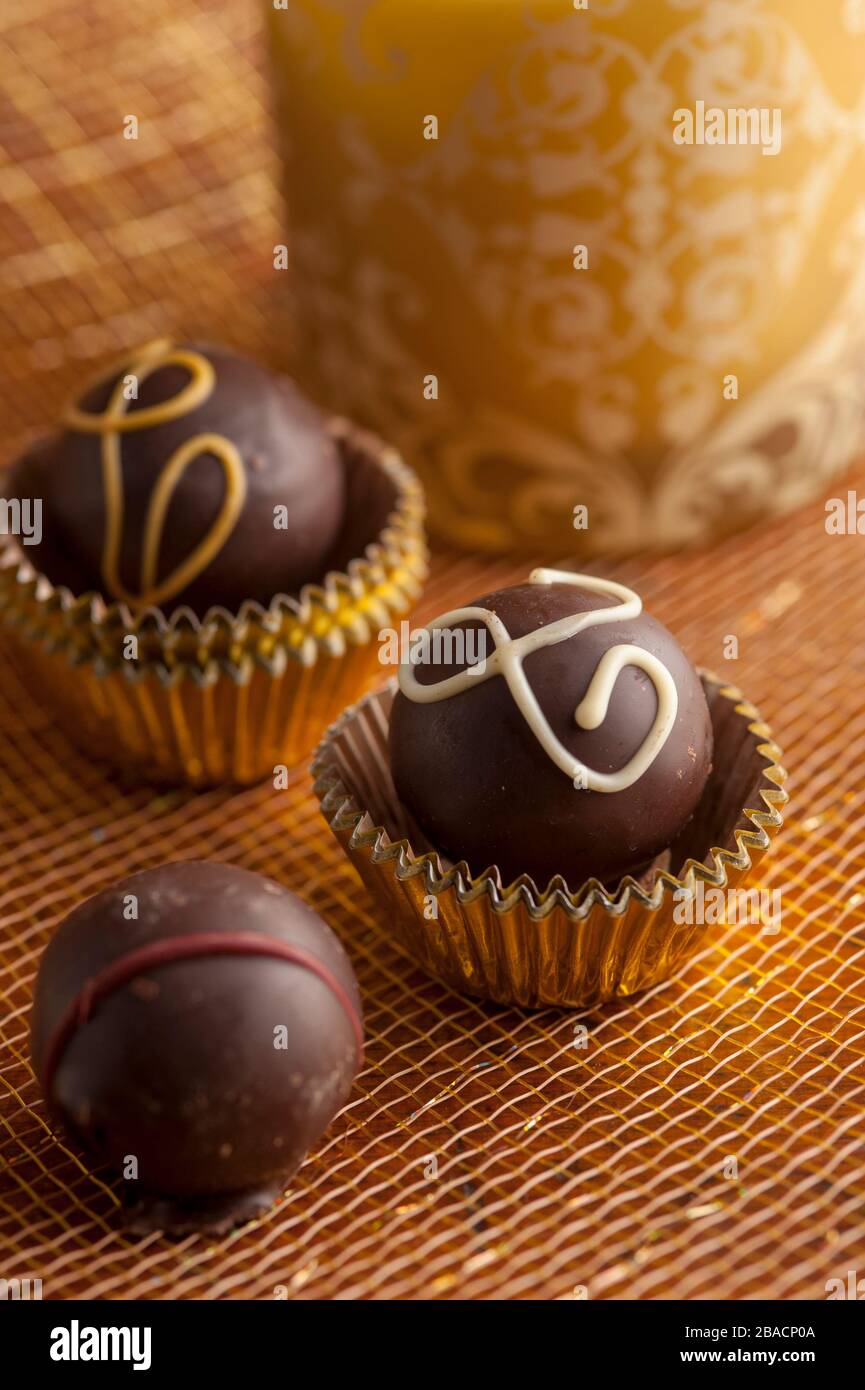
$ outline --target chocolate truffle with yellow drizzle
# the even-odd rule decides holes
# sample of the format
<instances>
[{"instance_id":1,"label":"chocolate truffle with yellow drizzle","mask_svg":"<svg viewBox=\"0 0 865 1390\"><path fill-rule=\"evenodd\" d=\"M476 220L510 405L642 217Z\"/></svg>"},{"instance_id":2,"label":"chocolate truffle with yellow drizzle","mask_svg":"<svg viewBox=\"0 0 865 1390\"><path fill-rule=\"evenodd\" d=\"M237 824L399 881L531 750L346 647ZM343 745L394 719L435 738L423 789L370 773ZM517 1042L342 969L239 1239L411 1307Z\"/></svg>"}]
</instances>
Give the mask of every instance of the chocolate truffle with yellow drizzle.
<instances>
[{"instance_id":1,"label":"chocolate truffle with yellow drizzle","mask_svg":"<svg viewBox=\"0 0 865 1390\"><path fill-rule=\"evenodd\" d=\"M66 409L63 432L26 454L15 468L13 490L20 496L43 498L43 540L34 559L50 580L79 594L93 590L135 608L188 606L201 617L213 606L236 612L246 599L267 606L277 594L295 594L303 584L323 577L343 519L344 479L337 444L322 414L289 381L225 349L158 340L131 352L114 372L87 389Z\"/></svg>"},{"instance_id":2,"label":"chocolate truffle with yellow drizzle","mask_svg":"<svg viewBox=\"0 0 865 1390\"><path fill-rule=\"evenodd\" d=\"M526 873L542 891L557 874L574 890L591 877L613 887L624 874L641 875L688 824L712 766L712 729L701 681L669 631L643 612L639 595L619 584L561 571L536 570L526 584L489 595L444 615L429 626L430 634L472 632L484 638L481 663L461 660L457 643L417 645L421 660L404 662L390 723L391 760L396 790L434 846L454 861L465 859L474 874L496 865L505 884Z\"/></svg>"}]
</instances>

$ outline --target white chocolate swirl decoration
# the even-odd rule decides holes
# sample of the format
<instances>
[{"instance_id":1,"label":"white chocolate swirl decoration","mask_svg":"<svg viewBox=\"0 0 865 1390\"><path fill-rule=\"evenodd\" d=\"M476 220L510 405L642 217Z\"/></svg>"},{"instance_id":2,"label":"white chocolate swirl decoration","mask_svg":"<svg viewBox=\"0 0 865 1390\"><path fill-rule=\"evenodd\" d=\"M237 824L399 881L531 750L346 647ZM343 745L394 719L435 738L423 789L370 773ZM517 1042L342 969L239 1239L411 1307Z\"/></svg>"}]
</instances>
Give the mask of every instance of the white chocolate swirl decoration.
<instances>
[{"instance_id":1,"label":"white chocolate swirl decoration","mask_svg":"<svg viewBox=\"0 0 865 1390\"><path fill-rule=\"evenodd\" d=\"M522 662L532 653L576 636L589 628L634 619L642 612L642 601L636 593L620 584L598 578L549 569L535 569L528 579L533 584L565 583L618 599L619 606L568 616L517 639L512 639L501 619L491 610L473 606L452 610L428 625L425 631L431 633L469 620L481 621L494 641L494 652L475 669L471 667L434 685L423 685L417 679L414 667L417 655L402 662L399 673L400 691L411 701L424 704L448 699L498 675L504 678L514 700L536 738L553 762L579 787L605 793L622 792L639 780L658 756L674 726L679 705L676 684L666 666L652 654L632 644L612 645L598 664L585 695L575 711L575 724L588 731L600 727L606 718L615 683L624 667L634 666L646 672L654 685L658 707L653 725L639 749L621 769L611 773L598 772L581 763L556 738L525 675Z\"/></svg>"},{"instance_id":2,"label":"white chocolate swirl decoration","mask_svg":"<svg viewBox=\"0 0 865 1390\"><path fill-rule=\"evenodd\" d=\"M223 436L211 432L191 436L165 460L148 504L144 525L139 593L125 589L119 573L125 511L121 458L121 438L125 433L158 427L192 412L210 398L216 380L212 364L200 353L176 347L164 338L142 346L129 358L101 414L87 411L73 403L64 414L64 424L71 429L100 436L105 513L105 527L101 571L107 592L135 607L160 605L182 591L206 569L230 537L245 502L247 485L243 460L235 445ZM161 581L157 579L161 541L172 496L188 466L202 454L214 455L223 468L225 491L221 509L210 530L183 561ZM134 376L139 386L157 371L170 365L187 369L191 379L173 398L129 413L125 391L127 379Z\"/></svg>"}]
</instances>

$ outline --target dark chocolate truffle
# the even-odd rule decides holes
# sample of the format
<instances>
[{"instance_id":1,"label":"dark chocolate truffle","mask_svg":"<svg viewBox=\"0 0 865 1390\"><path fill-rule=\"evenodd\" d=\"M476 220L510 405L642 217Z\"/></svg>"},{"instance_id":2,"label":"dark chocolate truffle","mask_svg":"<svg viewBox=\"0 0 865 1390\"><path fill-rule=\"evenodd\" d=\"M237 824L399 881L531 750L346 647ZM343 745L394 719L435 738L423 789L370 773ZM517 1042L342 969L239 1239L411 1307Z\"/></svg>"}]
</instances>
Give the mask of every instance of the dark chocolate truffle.
<instances>
[{"instance_id":1,"label":"dark chocolate truffle","mask_svg":"<svg viewBox=\"0 0 865 1390\"><path fill-rule=\"evenodd\" d=\"M134 609L152 606L168 611L184 604L201 616L214 605L235 613L246 599L267 606L277 594L295 594L304 583L323 578L344 517L344 473L338 447L323 416L291 381L223 348L161 340L131 351L126 360L96 385L85 389L65 414L63 432L37 445L15 465L10 486L14 496L43 499L42 542L28 549L28 559L53 582L79 594L96 590L109 600L123 599Z\"/></svg>"},{"instance_id":2,"label":"dark chocolate truffle","mask_svg":"<svg viewBox=\"0 0 865 1390\"><path fill-rule=\"evenodd\" d=\"M221 1230L258 1212L272 1201L347 1098L362 1056L361 1005L353 970L335 935L305 903L277 883L236 867L185 861L138 873L83 903L66 918L46 950L37 977L31 1027L31 1059L51 1110L87 1151L123 1172L126 1211L135 1229Z\"/></svg>"},{"instance_id":3,"label":"dark chocolate truffle","mask_svg":"<svg viewBox=\"0 0 865 1390\"><path fill-rule=\"evenodd\" d=\"M559 875L573 891L592 877L613 888L625 874L642 875L675 839L694 813L710 771L712 752L711 720L700 679L668 629L642 612L638 596L618 585L557 571L535 571L530 582L476 599L467 608L485 610L485 618L460 609L435 621L402 670L389 724L391 760L396 793L434 847L453 861L465 860L474 875L496 865L505 887L524 873L542 890ZM460 648L453 639L471 633ZM485 651L486 662L471 671Z\"/></svg>"}]
</instances>

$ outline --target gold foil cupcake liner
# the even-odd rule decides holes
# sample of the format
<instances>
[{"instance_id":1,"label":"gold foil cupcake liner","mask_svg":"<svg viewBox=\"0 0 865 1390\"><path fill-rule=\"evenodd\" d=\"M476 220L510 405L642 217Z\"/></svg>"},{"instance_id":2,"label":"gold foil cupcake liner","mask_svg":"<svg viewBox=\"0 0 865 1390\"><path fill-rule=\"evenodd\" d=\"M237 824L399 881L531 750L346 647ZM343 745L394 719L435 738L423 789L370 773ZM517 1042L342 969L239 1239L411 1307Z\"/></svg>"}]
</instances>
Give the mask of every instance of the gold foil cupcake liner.
<instances>
[{"instance_id":1,"label":"gold foil cupcake liner","mask_svg":"<svg viewBox=\"0 0 865 1390\"><path fill-rule=\"evenodd\" d=\"M321 583L307 584L297 597L277 596L268 608L246 603L236 615L216 608L200 619L188 609L134 611L92 593L77 597L36 572L15 540L0 537L0 634L35 697L56 709L70 735L94 754L155 781L203 786L224 782L251 783L301 759L345 706L367 688L380 668L378 632L411 607L427 574L422 485L396 452L369 433L340 420L331 424L346 463L347 519L333 566Z\"/></svg>"},{"instance_id":2,"label":"gold foil cupcake liner","mask_svg":"<svg viewBox=\"0 0 865 1390\"><path fill-rule=\"evenodd\" d=\"M505 886L494 867L473 879L465 862L452 865L427 846L396 795L390 773L387 736L396 682L354 704L327 732L313 759L315 788L325 819L401 942L425 970L459 990L502 1003L524 1006L589 1006L639 992L669 977L716 929L695 906L708 889L732 890L743 886L782 825L785 774L772 733L740 692L707 673L701 675L712 718L715 742L714 767L693 819L670 851L670 871L657 869L651 887L627 876L613 895L594 879L572 892L562 879L553 880L543 894L527 875Z\"/></svg>"}]
</instances>

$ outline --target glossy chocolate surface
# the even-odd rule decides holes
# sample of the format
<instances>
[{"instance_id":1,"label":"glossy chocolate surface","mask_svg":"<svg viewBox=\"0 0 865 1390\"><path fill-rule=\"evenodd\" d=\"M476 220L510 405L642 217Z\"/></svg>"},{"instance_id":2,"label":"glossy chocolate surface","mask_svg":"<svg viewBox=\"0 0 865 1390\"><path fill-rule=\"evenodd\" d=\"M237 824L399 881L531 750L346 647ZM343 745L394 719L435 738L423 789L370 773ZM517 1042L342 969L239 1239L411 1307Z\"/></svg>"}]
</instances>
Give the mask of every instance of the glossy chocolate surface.
<instances>
[{"instance_id":1,"label":"glossy chocolate surface","mask_svg":"<svg viewBox=\"0 0 865 1390\"><path fill-rule=\"evenodd\" d=\"M640 873L675 840L694 812L711 767L712 731L705 696L698 676L670 631L643 612L637 618L590 628L576 636L532 653L523 664L528 681L558 741L590 768L609 773L624 767L650 732L659 704L650 678L635 666L626 666L617 679L606 718L597 729L578 728L574 715L605 652L616 644L634 644L660 658L675 679L679 709L669 738L648 770L627 790L609 793L576 788L538 742L502 677L483 680L461 693L434 703L416 703L397 693L390 721L391 762L397 793L432 845L453 861L465 859L474 875L498 865L504 887L524 872L542 889L557 874L574 890L593 877L612 887L627 873ZM572 614L614 605L612 600L567 584L523 584L466 603L491 610L500 616L513 639ZM417 667L418 679L425 684L440 682L467 665L428 662ZM480 622L457 626L480 629Z\"/></svg>"},{"instance_id":2,"label":"glossy chocolate surface","mask_svg":"<svg viewBox=\"0 0 865 1390\"><path fill-rule=\"evenodd\" d=\"M194 344L179 347L205 359L214 372L213 388L204 402L172 419L116 434L122 492L122 519L117 576L124 591L140 594L147 513L168 463L194 437L215 436L229 442L241 459L246 490L241 512L211 561L159 606L168 611L186 604L201 617L213 605L235 613L246 599L267 606L277 593L295 594L305 583L324 578L343 523L345 492L344 466L324 415L287 379L222 347ZM107 512L104 461L106 408L113 392L129 372L128 363L77 399L94 426L68 427L32 448L14 467L9 490L14 496L43 499L42 544L28 547L27 558L54 583L78 593L97 591L110 600L117 598L105 567ZM157 583L178 572L217 523L228 490L224 467L206 447L183 467L166 507L158 548ZM142 379L137 397L124 406L126 416L172 404L191 383L187 366L163 365Z\"/></svg>"},{"instance_id":3,"label":"glossy chocolate surface","mask_svg":"<svg viewBox=\"0 0 865 1390\"><path fill-rule=\"evenodd\" d=\"M77 907L62 924L44 954L37 979L31 1027L31 1057L52 1112L93 1157L128 1175L130 1157L137 1174L125 1183L125 1199L143 1228L157 1223L174 1230L221 1227L271 1201L346 1100L360 1061L362 1034L360 998L351 965L335 935L305 903L275 882L229 865L187 862L167 865L132 876ZM127 970L128 963L148 957L150 963ZM206 954L183 956L205 943Z\"/></svg>"}]
</instances>

